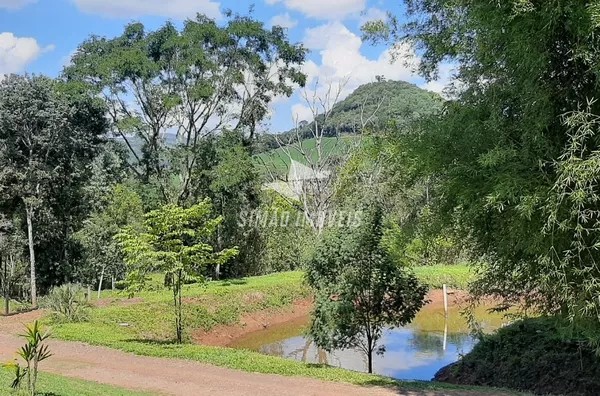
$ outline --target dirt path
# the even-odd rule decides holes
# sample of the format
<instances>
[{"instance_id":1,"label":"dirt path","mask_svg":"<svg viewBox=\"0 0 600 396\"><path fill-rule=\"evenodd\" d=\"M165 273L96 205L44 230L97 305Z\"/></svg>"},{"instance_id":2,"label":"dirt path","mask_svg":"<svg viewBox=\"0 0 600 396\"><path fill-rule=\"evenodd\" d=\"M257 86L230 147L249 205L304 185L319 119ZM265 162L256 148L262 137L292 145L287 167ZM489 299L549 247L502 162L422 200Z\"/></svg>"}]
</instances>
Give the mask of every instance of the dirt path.
<instances>
[{"instance_id":1,"label":"dirt path","mask_svg":"<svg viewBox=\"0 0 600 396\"><path fill-rule=\"evenodd\" d=\"M184 360L155 358L132 355L120 351L73 342L55 341L49 342L53 357L40 365L42 370L50 373L132 389L147 391L168 395L325 395L361 396L365 395L446 396L474 396L482 392L449 391L437 392L400 392L396 390L376 387L368 388L304 378L289 377L243 372ZM0 361L8 361L14 358L14 353L22 344L22 340L15 336L22 328L22 323L28 323L41 316L41 312L31 312L25 314L8 317L0 317ZM501 392L489 396L504 396Z\"/></svg>"}]
</instances>

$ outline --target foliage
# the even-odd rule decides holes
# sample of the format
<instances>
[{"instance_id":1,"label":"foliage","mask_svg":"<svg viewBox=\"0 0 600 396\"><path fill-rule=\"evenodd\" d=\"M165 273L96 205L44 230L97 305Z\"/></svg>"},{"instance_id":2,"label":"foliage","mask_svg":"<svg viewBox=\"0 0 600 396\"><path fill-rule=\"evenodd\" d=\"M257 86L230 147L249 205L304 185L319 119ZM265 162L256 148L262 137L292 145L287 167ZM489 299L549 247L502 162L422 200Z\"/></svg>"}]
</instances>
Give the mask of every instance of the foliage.
<instances>
[{"instance_id":1,"label":"foliage","mask_svg":"<svg viewBox=\"0 0 600 396\"><path fill-rule=\"evenodd\" d=\"M261 258L262 264L262 269L265 273L297 270L305 268L306 263L314 250L316 239L313 231L304 221L304 215L297 206L273 192L267 192L263 200L263 206L246 222L253 222L253 226L258 228L265 241L264 253ZM250 215L250 212L243 215Z\"/></svg>"},{"instance_id":2,"label":"foliage","mask_svg":"<svg viewBox=\"0 0 600 396\"><path fill-rule=\"evenodd\" d=\"M442 100L437 94L421 89L414 85L403 81L379 81L362 85L354 91L346 98L335 105L325 128L325 137L334 137L339 134L346 135L356 135L362 133L361 116L375 114L369 125L369 129L376 130L384 129L389 123L394 123L400 126L406 126L422 117L435 113L442 107ZM258 151L263 152L279 148L274 134L266 134L259 137ZM311 139L314 125L310 122L300 125L300 134L303 139ZM297 132L293 130L279 134L277 138L286 143L295 138ZM318 122L322 123L323 119L317 118Z\"/></svg>"},{"instance_id":3,"label":"foliage","mask_svg":"<svg viewBox=\"0 0 600 396\"><path fill-rule=\"evenodd\" d=\"M560 314L571 321L575 328L587 328L588 340L598 346L598 271L596 266L598 251L595 247L598 200L595 193L598 165L594 154L597 150L596 121L600 108L596 101L600 16L597 7L584 2L478 1L408 0L408 21L405 25L392 15L387 24L371 23L365 27L366 36L375 40L388 39L395 43L407 37L422 53L420 72L427 78L434 78L442 67L455 66L457 81L447 95L454 100L446 103L443 113L426 121L404 137L405 158L412 159L412 173L418 181L429 179L433 182L431 208L434 213L433 222L438 230L455 229L459 237L472 240L474 253L488 262L473 289L477 296L493 294L505 299L507 303L524 303L525 307L551 314Z\"/></svg>"},{"instance_id":4,"label":"foliage","mask_svg":"<svg viewBox=\"0 0 600 396\"><path fill-rule=\"evenodd\" d=\"M54 322L83 322L89 319L91 307L86 298L84 289L80 285L74 284L65 284L53 288L47 296L43 297L41 304L42 307L51 310Z\"/></svg>"},{"instance_id":5,"label":"foliage","mask_svg":"<svg viewBox=\"0 0 600 396\"><path fill-rule=\"evenodd\" d=\"M212 206L209 200L205 200L198 204L186 209L173 205L169 205L146 214L140 231L130 226L126 227L117 236L130 271L128 278L130 282L130 290L138 290L144 287L147 273L158 270L164 272L167 281L172 289L175 312L175 325L178 343L183 342L183 301L182 292L185 279L192 277L202 277L202 272L208 265L223 264L239 252L236 248L225 249L215 253L212 246L207 242L222 221L222 217L212 218Z\"/></svg>"},{"instance_id":6,"label":"foliage","mask_svg":"<svg viewBox=\"0 0 600 396\"><path fill-rule=\"evenodd\" d=\"M86 86L66 84L39 76L10 76L0 81L0 190L2 194L0 200L1 211L11 218L17 217L24 235L28 235L31 289L31 296L34 303L37 296L37 278L40 278L42 291L53 283L69 277L70 269L69 258L78 254L71 238L73 230L78 228L90 209L83 188L91 176L91 164L103 141L102 137L105 132L105 121L103 104L87 94Z\"/></svg>"},{"instance_id":7,"label":"foliage","mask_svg":"<svg viewBox=\"0 0 600 396\"><path fill-rule=\"evenodd\" d=\"M333 235L317 248L314 258L309 262L307 276L308 283L315 289L316 301L310 333L317 345L329 351L336 349L358 348L364 352L368 359L368 369L371 374L373 353L385 353L385 346L376 348L385 328L403 326L411 322L414 317L425 303L426 287L420 284L414 275L392 261L390 257L381 245L382 229L382 214L376 209L370 216L365 225L354 235L347 236Z\"/></svg>"},{"instance_id":8,"label":"foliage","mask_svg":"<svg viewBox=\"0 0 600 396\"><path fill-rule=\"evenodd\" d=\"M82 264L77 268L79 280L87 284L94 284L98 279L98 292L99 296L105 275L111 274L113 278L121 278L125 273L125 265L115 237L121 229L127 226L138 228L143 218L143 208L141 199L127 184L118 184L111 187L106 196L101 198L102 202L97 211L93 212L89 218L85 221L81 230L75 234L76 240L80 242L84 249Z\"/></svg>"},{"instance_id":9,"label":"foliage","mask_svg":"<svg viewBox=\"0 0 600 396\"><path fill-rule=\"evenodd\" d=\"M220 24L200 14L194 20L187 20L180 31L171 21L154 31L148 31L142 23L133 23L127 26L121 36L110 39L93 36L81 45L64 74L68 80L92 82L105 98L113 131L125 142L133 159L131 168L143 183L156 183L163 203L183 204L190 196L196 163L202 156L201 146L205 137L230 129L247 135L246 145L253 141L258 124L266 117L271 102L277 96L291 96L293 84L304 85L306 77L299 71L307 52L301 45L290 44L284 29L276 26L269 30L262 23L249 16L234 15L228 11L225 23ZM166 141L173 128L176 132L176 145L167 146ZM141 153L133 148L131 136L142 141Z\"/></svg>"},{"instance_id":10,"label":"foliage","mask_svg":"<svg viewBox=\"0 0 600 396\"><path fill-rule=\"evenodd\" d=\"M219 136L207 137L201 146L202 154L194 168L194 177L191 182L192 191L189 202L196 202L206 197L210 198L217 214L223 217L223 221L219 225L214 235L213 245L215 249L220 250L227 246L237 246L239 251L238 255L232 258L226 267L215 266L209 269L217 280L220 276L229 277L237 277L262 274L261 269L262 265L261 258L264 246L263 241L263 236L256 227L241 224L239 220L239 214L257 209L260 204L260 191L261 181L252 160L251 152L252 148L246 145L243 134L235 131L226 131Z\"/></svg>"},{"instance_id":11,"label":"foliage","mask_svg":"<svg viewBox=\"0 0 600 396\"><path fill-rule=\"evenodd\" d=\"M491 335L486 336L474 347L473 351L466 355L458 362L444 368L436 374L436 380L458 384L474 384L488 386L503 387L540 394L596 395L600 390L599 376L600 372L600 361L592 348L585 344L585 338L580 334L574 334L566 341L560 334L562 325L553 318L538 318L516 322Z\"/></svg>"},{"instance_id":12,"label":"foliage","mask_svg":"<svg viewBox=\"0 0 600 396\"><path fill-rule=\"evenodd\" d=\"M26 332L21 336L26 340L26 344L16 354L26 362L26 368L21 368L19 363L16 361L5 364L4 367L13 371L15 378L11 386L14 389L20 389L23 379L27 377L27 390L31 396L35 396L38 377L38 364L52 356L48 346L45 342L50 336L49 332L42 333L39 322L37 320L31 325L26 326Z\"/></svg>"},{"instance_id":13,"label":"foliage","mask_svg":"<svg viewBox=\"0 0 600 396\"><path fill-rule=\"evenodd\" d=\"M94 382L86 381L40 372L38 383L38 395L43 396L95 396L99 394L106 396L149 396L149 393L124 389L101 384ZM0 370L0 387L7 390L13 379L8 375L12 374L7 370ZM4 391L3 394L14 396L22 396L22 391L14 390L16 391Z\"/></svg>"}]
</instances>

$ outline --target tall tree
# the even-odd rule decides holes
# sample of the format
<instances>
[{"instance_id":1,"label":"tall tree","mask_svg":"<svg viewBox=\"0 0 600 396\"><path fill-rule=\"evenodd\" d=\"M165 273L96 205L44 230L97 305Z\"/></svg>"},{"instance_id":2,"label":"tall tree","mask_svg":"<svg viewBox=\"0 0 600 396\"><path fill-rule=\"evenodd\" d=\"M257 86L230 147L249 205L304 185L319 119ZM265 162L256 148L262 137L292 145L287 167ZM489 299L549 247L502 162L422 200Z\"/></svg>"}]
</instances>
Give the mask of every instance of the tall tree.
<instances>
[{"instance_id":1,"label":"tall tree","mask_svg":"<svg viewBox=\"0 0 600 396\"><path fill-rule=\"evenodd\" d=\"M227 22L223 26L199 14L195 20L187 20L180 32L171 22L156 31L148 32L141 23L128 25L122 36L112 39L93 36L80 46L65 74L69 80L83 80L93 83L104 97L108 106L113 133L126 143L133 159L132 167L143 182L157 181L164 202L183 203L190 195L194 168L199 158L202 139L226 128L245 133L247 144L253 141L258 124L267 116L270 102L278 95L291 95L294 84L304 85L305 76L299 71L307 52L301 45L291 44L282 28L276 26L267 31L262 23L249 17L229 14Z\"/></svg>"},{"instance_id":2,"label":"tall tree","mask_svg":"<svg viewBox=\"0 0 600 396\"><path fill-rule=\"evenodd\" d=\"M436 220L447 225L456 220L463 236L473 236L478 253L488 255L488 264L483 269L483 277L474 290L479 294L496 294L513 303L524 302L529 306L548 313L559 314L574 322L583 317L597 324L599 278L596 222L598 206L593 181L598 169L592 154L598 148L596 116L600 113L600 104L592 99L597 95L599 83L597 72L600 60L600 14L596 5L581 1L538 2L523 0L501 1L408 0L408 23L402 25L397 18L367 24L363 30L374 40L389 39L395 43L408 38L422 53L420 72L428 78L435 78L446 60L456 67L456 83L449 93L452 98L441 115L426 122L411 135L406 154L415 159L416 171L422 176L430 176L436 183L437 194L432 199Z\"/></svg>"},{"instance_id":3,"label":"tall tree","mask_svg":"<svg viewBox=\"0 0 600 396\"><path fill-rule=\"evenodd\" d=\"M86 95L84 86L66 86L42 76L16 76L12 75L0 82L0 162L3 168L0 183L6 195L22 209L26 221L29 250L31 293L32 305L37 306L36 222L43 217L51 216L62 224L65 230L64 237L68 239L71 217L81 204L78 200L83 181L89 176L87 168L101 142L100 136L105 132L103 107Z\"/></svg>"}]
</instances>

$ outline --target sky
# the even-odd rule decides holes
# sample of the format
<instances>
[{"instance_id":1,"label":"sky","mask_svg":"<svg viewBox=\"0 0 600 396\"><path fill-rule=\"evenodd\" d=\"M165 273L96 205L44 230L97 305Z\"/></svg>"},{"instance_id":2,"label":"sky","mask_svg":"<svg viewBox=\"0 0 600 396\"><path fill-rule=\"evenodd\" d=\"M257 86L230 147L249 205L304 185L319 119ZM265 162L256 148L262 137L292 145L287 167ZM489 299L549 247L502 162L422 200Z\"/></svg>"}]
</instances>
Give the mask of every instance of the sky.
<instances>
[{"instance_id":1,"label":"sky","mask_svg":"<svg viewBox=\"0 0 600 396\"><path fill-rule=\"evenodd\" d=\"M426 82L414 74L414 65L418 57L410 47L400 49L401 57L393 64L388 47L372 46L361 39L360 26L370 20L383 19L387 10L400 16L404 13L401 0L128 0L0 0L0 75L23 72L58 76L80 43L91 35L113 37L121 34L124 26L131 21L141 21L150 29L158 28L168 20L180 25L185 20L201 13L223 22L223 10L229 9L245 15L253 6L254 17L264 22L267 27L278 25L287 29L291 42L302 42L311 51L303 70L308 76L307 89L299 89L289 98L276 98L266 128L273 133L290 129L296 120L311 120L311 113L303 96L323 95L329 83L338 88L341 81L346 81L339 99L344 98L360 85L374 81L376 75L382 75L391 80L405 80L439 93L446 86L450 72L441 70L440 81Z\"/></svg>"}]
</instances>

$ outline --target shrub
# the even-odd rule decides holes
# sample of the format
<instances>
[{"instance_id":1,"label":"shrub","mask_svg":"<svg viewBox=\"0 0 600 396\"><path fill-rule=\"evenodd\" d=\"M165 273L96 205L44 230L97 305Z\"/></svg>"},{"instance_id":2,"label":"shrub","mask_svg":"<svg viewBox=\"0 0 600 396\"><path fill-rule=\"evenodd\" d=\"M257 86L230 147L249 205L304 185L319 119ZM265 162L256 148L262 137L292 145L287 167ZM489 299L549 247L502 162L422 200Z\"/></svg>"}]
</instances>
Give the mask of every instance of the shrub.
<instances>
[{"instance_id":1,"label":"shrub","mask_svg":"<svg viewBox=\"0 0 600 396\"><path fill-rule=\"evenodd\" d=\"M465 385L478 385L508 388L540 394L596 395L600 394L600 359L589 346L574 334L569 340L561 337L561 327L558 321L552 318L537 318L516 322L492 335L484 336L471 353L467 354L460 361L442 369L435 376L436 381Z\"/></svg>"},{"instance_id":2,"label":"shrub","mask_svg":"<svg viewBox=\"0 0 600 396\"><path fill-rule=\"evenodd\" d=\"M83 322L89 319L91 305L87 301L84 290L80 285L72 284L67 284L53 288L49 294L42 301L42 307L51 310L53 315L53 320L59 322Z\"/></svg>"}]
</instances>

